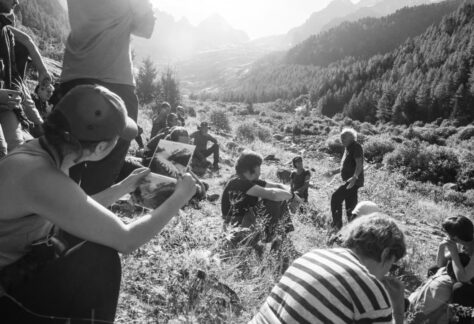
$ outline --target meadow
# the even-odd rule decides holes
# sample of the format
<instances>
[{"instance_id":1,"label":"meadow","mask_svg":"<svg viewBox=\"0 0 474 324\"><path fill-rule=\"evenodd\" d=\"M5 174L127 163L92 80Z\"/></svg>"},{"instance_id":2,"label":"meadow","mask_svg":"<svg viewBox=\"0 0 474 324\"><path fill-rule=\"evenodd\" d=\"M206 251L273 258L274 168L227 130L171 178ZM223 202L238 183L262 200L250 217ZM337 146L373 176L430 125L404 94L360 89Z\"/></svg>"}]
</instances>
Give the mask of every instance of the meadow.
<instances>
[{"instance_id":1,"label":"meadow","mask_svg":"<svg viewBox=\"0 0 474 324\"><path fill-rule=\"evenodd\" d=\"M338 115L332 119L305 112L297 115L273 104L261 104L251 105L213 102L187 101L183 104L191 114L187 120L187 128L193 132L200 121L210 121L213 133L218 138L222 152L219 172L207 173L202 177L210 186L209 193L221 194L226 181L233 173L234 162L243 149L251 149L265 156L274 155L274 159L263 163L262 178L278 181L277 170L291 169L289 162L297 153L303 156L305 165L312 173L308 207L292 215L295 228L278 252L270 252L269 246L260 254L249 246L229 247L228 238L222 230L220 199L215 202L202 201L197 207L187 207L176 216L156 238L132 254L123 256L123 280L116 323L246 323L253 316L283 272L285 265L312 248L328 248L329 228L331 217L329 203L330 195L338 185L338 179L327 179L324 172L338 167L342 150L338 135L342 127L353 127L358 131L366 153L366 184L359 192L359 200L373 200L385 212L396 219L405 232L408 248L408 255L399 262L395 275L406 284L407 294L415 289L426 277L426 270L434 264L438 244L444 237L440 229L441 221L447 216L459 214L474 218L474 126L460 126L445 120L426 125L419 123L409 127L384 124L359 123ZM138 217L147 211L125 204L112 206L126 222ZM150 130L150 110L145 107L140 110L139 123L148 135Z\"/></svg>"}]
</instances>

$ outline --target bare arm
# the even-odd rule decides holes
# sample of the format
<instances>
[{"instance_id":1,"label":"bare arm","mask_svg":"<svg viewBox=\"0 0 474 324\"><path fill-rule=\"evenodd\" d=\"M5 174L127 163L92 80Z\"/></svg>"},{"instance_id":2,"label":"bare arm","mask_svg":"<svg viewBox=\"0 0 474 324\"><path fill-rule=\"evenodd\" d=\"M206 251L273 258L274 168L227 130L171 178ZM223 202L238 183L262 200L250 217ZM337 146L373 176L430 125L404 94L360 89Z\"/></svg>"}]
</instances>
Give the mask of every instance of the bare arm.
<instances>
[{"instance_id":1,"label":"bare arm","mask_svg":"<svg viewBox=\"0 0 474 324\"><path fill-rule=\"evenodd\" d=\"M291 199L293 195L287 190L282 189L278 188L274 188L262 187L258 185L256 185L247 191L248 195L265 199L273 201L283 201Z\"/></svg>"},{"instance_id":2,"label":"bare arm","mask_svg":"<svg viewBox=\"0 0 474 324\"><path fill-rule=\"evenodd\" d=\"M216 144L218 143L217 139L212 136L208 134L207 137L208 140L213 143Z\"/></svg>"},{"instance_id":3,"label":"bare arm","mask_svg":"<svg viewBox=\"0 0 474 324\"><path fill-rule=\"evenodd\" d=\"M447 259L445 255L446 249L446 245L444 241L443 242L439 244L436 261L438 267L441 267L446 266L448 260Z\"/></svg>"},{"instance_id":4,"label":"bare arm","mask_svg":"<svg viewBox=\"0 0 474 324\"><path fill-rule=\"evenodd\" d=\"M155 15L150 0L131 0L130 3L133 16L132 34L136 35L136 36L149 39L153 33L155 22Z\"/></svg>"},{"instance_id":5,"label":"bare arm","mask_svg":"<svg viewBox=\"0 0 474 324\"><path fill-rule=\"evenodd\" d=\"M280 183L271 182L269 181L265 181L266 183L265 188L275 188L284 190L288 191L287 187Z\"/></svg>"},{"instance_id":6,"label":"bare arm","mask_svg":"<svg viewBox=\"0 0 474 324\"><path fill-rule=\"evenodd\" d=\"M447 245L446 245L449 251L452 260L453 268L454 273L457 280L464 283L469 283L474 276L474 258L471 258L469 262L465 267L462 265L456 243L452 241L448 241Z\"/></svg>"},{"instance_id":7,"label":"bare arm","mask_svg":"<svg viewBox=\"0 0 474 324\"><path fill-rule=\"evenodd\" d=\"M42 85L49 85L52 81L51 77L44 63L41 55L38 48L34 43L30 36L23 32L11 26L7 27L10 29L13 34L16 40L27 48L30 56L34 64L38 71L39 75L39 80Z\"/></svg>"},{"instance_id":8,"label":"bare arm","mask_svg":"<svg viewBox=\"0 0 474 324\"><path fill-rule=\"evenodd\" d=\"M120 182L103 191L92 196L93 199L100 204L105 207L109 206L125 195L135 190L140 181L150 173L150 170L146 168L140 168L133 171L127 178Z\"/></svg>"},{"instance_id":9,"label":"bare arm","mask_svg":"<svg viewBox=\"0 0 474 324\"><path fill-rule=\"evenodd\" d=\"M142 217L126 225L114 214L87 195L73 182L67 176L60 174L55 170L45 169L43 173L33 172L29 175L28 186L26 190L25 201L29 203L31 211L46 218L59 227L80 238L113 248L123 253L130 253L154 237L192 196L195 191L195 185L191 175L185 175L177 184L176 189L172 196L150 214Z\"/></svg>"}]
</instances>

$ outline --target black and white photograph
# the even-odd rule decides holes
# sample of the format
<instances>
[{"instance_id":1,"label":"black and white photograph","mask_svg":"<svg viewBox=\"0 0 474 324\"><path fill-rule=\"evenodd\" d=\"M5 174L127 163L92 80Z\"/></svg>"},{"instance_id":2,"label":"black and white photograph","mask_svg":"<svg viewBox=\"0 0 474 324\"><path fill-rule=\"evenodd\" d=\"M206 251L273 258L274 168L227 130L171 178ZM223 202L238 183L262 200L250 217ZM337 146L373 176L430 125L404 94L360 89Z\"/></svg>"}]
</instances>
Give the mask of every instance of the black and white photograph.
<instances>
[{"instance_id":1,"label":"black and white photograph","mask_svg":"<svg viewBox=\"0 0 474 324\"><path fill-rule=\"evenodd\" d=\"M97 324L301 324L463 324L474 323L474 0L0 0L0 324Z\"/></svg>"}]
</instances>

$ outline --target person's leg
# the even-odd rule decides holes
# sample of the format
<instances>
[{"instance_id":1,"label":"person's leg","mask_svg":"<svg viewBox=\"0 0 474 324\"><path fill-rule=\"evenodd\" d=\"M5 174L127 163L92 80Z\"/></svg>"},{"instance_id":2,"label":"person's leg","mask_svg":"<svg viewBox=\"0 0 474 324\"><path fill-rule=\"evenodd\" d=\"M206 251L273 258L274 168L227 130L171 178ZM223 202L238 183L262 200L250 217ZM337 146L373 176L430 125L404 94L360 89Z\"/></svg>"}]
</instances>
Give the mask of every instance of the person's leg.
<instances>
[{"instance_id":1,"label":"person's leg","mask_svg":"<svg viewBox=\"0 0 474 324\"><path fill-rule=\"evenodd\" d=\"M14 112L10 111L4 111L0 113L0 123L2 127L4 136L8 146L8 151L11 151L18 146L24 143L24 141L20 122Z\"/></svg>"},{"instance_id":2,"label":"person's leg","mask_svg":"<svg viewBox=\"0 0 474 324\"><path fill-rule=\"evenodd\" d=\"M352 221L353 217L352 216L352 212L353 210L356 206L358 202L358 188L359 187L355 186L350 189L346 189L345 197L345 201L346 213L348 222Z\"/></svg>"},{"instance_id":3,"label":"person's leg","mask_svg":"<svg viewBox=\"0 0 474 324\"><path fill-rule=\"evenodd\" d=\"M219 159L219 145L217 144L213 144L212 146L204 151L201 151L200 153L204 158L204 159L208 157L212 154L213 154L213 165L216 166L218 165Z\"/></svg>"},{"instance_id":4,"label":"person's leg","mask_svg":"<svg viewBox=\"0 0 474 324\"><path fill-rule=\"evenodd\" d=\"M70 323L92 323L91 319L114 322L120 286L121 274L120 259L116 251L107 247L89 242L85 242L69 251L65 256L50 263L26 282L14 287L8 293L30 311L40 315L68 318L72 319ZM64 323L65 319L55 321L42 317L34 316L4 297L0 301L0 305L9 305L13 307L2 309L1 316L2 322L14 324L19 323Z\"/></svg>"},{"instance_id":5,"label":"person's leg","mask_svg":"<svg viewBox=\"0 0 474 324\"><path fill-rule=\"evenodd\" d=\"M332 194L331 199L331 209L333 222L332 223L332 227L333 227L339 230L342 226L342 206L343 202L344 202L346 189L345 188L345 184L341 186Z\"/></svg>"},{"instance_id":6,"label":"person's leg","mask_svg":"<svg viewBox=\"0 0 474 324\"><path fill-rule=\"evenodd\" d=\"M460 282L454 284L453 288L452 301L454 304L458 304L462 306L470 307L474 307L474 286L469 284L465 284ZM471 316L459 316L459 320L458 323L463 324L471 324ZM461 315L460 313L456 315Z\"/></svg>"}]
</instances>

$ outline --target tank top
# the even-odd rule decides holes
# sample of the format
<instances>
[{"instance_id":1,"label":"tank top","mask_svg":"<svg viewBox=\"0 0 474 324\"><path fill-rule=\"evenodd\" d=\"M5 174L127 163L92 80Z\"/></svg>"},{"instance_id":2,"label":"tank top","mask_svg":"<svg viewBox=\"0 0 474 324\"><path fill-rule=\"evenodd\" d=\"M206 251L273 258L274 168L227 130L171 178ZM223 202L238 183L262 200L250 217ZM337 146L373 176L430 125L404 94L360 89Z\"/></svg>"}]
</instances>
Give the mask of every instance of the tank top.
<instances>
[{"instance_id":1,"label":"tank top","mask_svg":"<svg viewBox=\"0 0 474 324\"><path fill-rule=\"evenodd\" d=\"M0 219L0 269L18 260L28 252L32 243L48 236L52 232L53 224L46 219L38 215L32 214L20 218L4 220ZM58 164L53 157L50 152L44 149L38 140L33 140L17 148L1 160L0 164L15 156L23 154L40 157L51 163L51 167L58 168ZM1 286L0 293L1 295Z\"/></svg>"}]
</instances>

